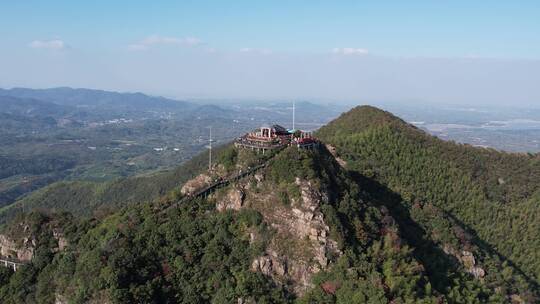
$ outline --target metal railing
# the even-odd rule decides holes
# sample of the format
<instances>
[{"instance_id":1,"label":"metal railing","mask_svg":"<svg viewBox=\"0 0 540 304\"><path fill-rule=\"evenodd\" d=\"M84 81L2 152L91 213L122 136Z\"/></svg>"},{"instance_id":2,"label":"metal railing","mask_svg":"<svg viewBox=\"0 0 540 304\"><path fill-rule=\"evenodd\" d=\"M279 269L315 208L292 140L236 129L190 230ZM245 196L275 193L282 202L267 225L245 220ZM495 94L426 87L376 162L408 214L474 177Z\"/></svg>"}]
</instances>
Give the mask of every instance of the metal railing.
<instances>
[{"instance_id":1,"label":"metal railing","mask_svg":"<svg viewBox=\"0 0 540 304\"><path fill-rule=\"evenodd\" d=\"M181 204L188 201L199 198L208 196L217 190L227 186L234 182L239 180L260 170L261 169L266 167L270 159L269 159L264 163L244 171L238 173L225 179L220 180L213 183L201 189L193 194L185 196L170 206L164 209L162 212L166 212L172 208L177 207Z\"/></svg>"},{"instance_id":2,"label":"metal railing","mask_svg":"<svg viewBox=\"0 0 540 304\"><path fill-rule=\"evenodd\" d=\"M12 271L17 271L17 267L18 268L26 264L28 264L17 260L8 258L6 257L0 257L0 265L1 265L8 268L12 268L14 270Z\"/></svg>"}]
</instances>

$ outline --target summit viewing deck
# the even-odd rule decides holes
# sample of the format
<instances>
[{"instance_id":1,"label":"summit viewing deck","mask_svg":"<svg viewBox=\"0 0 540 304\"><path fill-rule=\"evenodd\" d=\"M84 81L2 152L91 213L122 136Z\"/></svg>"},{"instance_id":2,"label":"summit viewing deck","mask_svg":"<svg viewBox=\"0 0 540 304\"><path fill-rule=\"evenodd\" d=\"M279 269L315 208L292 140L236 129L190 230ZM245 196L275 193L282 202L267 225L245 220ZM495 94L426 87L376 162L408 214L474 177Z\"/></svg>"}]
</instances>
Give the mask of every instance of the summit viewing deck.
<instances>
[{"instance_id":1,"label":"summit viewing deck","mask_svg":"<svg viewBox=\"0 0 540 304\"><path fill-rule=\"evenodd\" d=\"M299 148L310 149L318 145L319 141L312 136L311 132L309 132L298 130L289 130L279 125L276 124L271 126L263 126L256 130L248 133L236 139L234 144L236 147L249 149L264 153L270 150L280 149L289 146L296 146Z\"/></svg>"}]
</instances>

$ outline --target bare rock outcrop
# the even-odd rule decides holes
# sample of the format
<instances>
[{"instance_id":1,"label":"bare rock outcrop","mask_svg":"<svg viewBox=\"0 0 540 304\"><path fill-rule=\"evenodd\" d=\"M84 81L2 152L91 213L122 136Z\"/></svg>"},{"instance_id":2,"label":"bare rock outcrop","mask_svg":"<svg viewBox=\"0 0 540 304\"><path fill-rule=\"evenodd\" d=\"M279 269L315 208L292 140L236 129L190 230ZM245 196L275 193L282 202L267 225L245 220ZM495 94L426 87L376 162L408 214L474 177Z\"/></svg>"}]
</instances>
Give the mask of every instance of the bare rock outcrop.
<instances>
[{"instance_id":1,"label":"bare rock outcrop","mask_svg":"<svg viewBox=\"0 0 540 304\"><path fill-rule=\"evenodd\" d=\"M270 236L263 238L266 246L263 254L252 261L251 269L270 277L277 283L287 285L295 294L300 295L312 287L312 276L330 266L332 260L342 254L338 248L337 242L329 237L330 227L324 222L324 217L320 209L322 204L329 201L329 195L319 190L309 181L296 178L295 183L300 195L296 197L291 197L289 203L284 203L280 198L278 192L272 182L267 183L264 174L260 172L253 175L251 179L240 181L234 186L213 196L218 211L232 210L239 210L243 208L252 208L260 212L266 224L271 228ZM252 231L248 231L250 243L261 241L261 236ZM198 177L198 183L193 182L185 185L192 189L204 182L204 177Z\"/></svg>"},{"instance_id":2,"label":"bare rock outcrop","mask_svg":"<svg viewBox=\"0 0 540 304\"><path fill-rule=\"evenodd\" d=\"M465 250L459 251L455 249L448 245L443 246L443 251L447 254L454 256L464 267L468 273L472 274L475 278L480 279L484 278L486 274L485 270L477 265L476 259L473 253L470 251Z\"/></svg>"},{"instance_id":3,"label":"bare rock outcrop","mask_svg":"<svg viewBox=\"0 0 540 304\"><path fill-rule=\"evenodd\" d=\"M55 296L55 302L53 303L58 304L68 304L69 302L66 298L66 297L60 294L56 293Z\"/></svg>"},{"instance_id":4,"label":"bare rock outcrop","mask_svg":"<svg viewBox=\"0 0 540 304\"><path fill-rule=\"evenodd\" d=\"M318 265L309 261L293 258L282 254L278 254L274 249L268 248L263 256L258 257L252 262L251 269L273 278L276 282L280 283L293 282L293 292L297 294L302 294L312 286L311 280L313 275L319 272L323 268Z\"/></svg>"},{"instance_id":5,"label":"bare rock outcrop","mask_svg":"<svg viewBox=\"0 0 540 304\"><path fill-rule=\"evenodd\" d=\"M253 298L249 297L247 298L241 297L237 299L237 304L256 304L256 302Z\"/></svg>"},{"instance_id":6,"label":"bare rock outcrop","mask_svg":"<svg viewBox=\"0 0 540 304\"><path fill-rule=\"evenodd\" d=\"M325 145L327 149L335 159L341 167L345 168L346 166L346 161L339 157L337 153L337 151L335 147L328 144Z\"/></svg>"},{"instance_id":7,"label":"bare rock outcrop","mask_svg":"<svg viewBox=\"0 0 540 304\"><path fill-rule=\"evenodd\" d=\"M261 187L263 182L265 178L264 174L259 172L254 175L254 178L256 182L257 187Z\"/></svg>"},{"instance_id":8,"label":"bare rock outcrop","mask_svg":"<svg viewBox=\"0 0 540 304\"><path fill-rule=\"evenodd\" d=\"M266 221L275 231L273 238L266 249L265 254L255 259L252 263L252 270L260 272L271 277L278 283L290 282L294 293L301 295L312 286L312 276L330 265L331 261L330 257L340 255L337 242L329 238L329 229L320 210L321 203L328 200L328 195L320 192L309 182L297 178L295 183L299 188L301 194L299 199L292 199L291 206L275 206L265 209L262 213Z\"/></svg>"},{"instance_id":9,"label":"bare rock outcrop","mask_svg":"<svg viewBox=\"0 0 540 304\"><path fill-rule=\"evenodd\" d=\"M57 241L58 242L58 246L56 249L56 251L61 251L65 249L67 247L68 243L67 239L65 237L63 232L59 229L53 229L53 236Z\"/></svg>"},{"instance_id":10,"label":"bare rock outcrop","mask_svg":"<svg viewBox=\"0 0 540 304\"><path fill-rule=\"evenodd\" d=\"M190 195L195 194L198 190L203 188L211 184L212 183L212 179L209 175L205 174L201 174L196 177L186 182L181 189L181 193L184 195Z\"/></svg>"},{"instance_id":11,"label":"bare rock outcrop","mask_svg":"<svg viewBox=\"0 0 540 304\"><path fill-rule=\"evenodd\" d=\"M461 254L461 261L464 266L467 270L470 273L476 278L483 278L485 275L485 270L482 268L477 266L476 264L476 260L472 252L463 250Z\"/></svg>"},{"instance_id":12,"label":"bare rock outcrop","mask_svg":"<svg viewBox=\"0 0 540 304\"><path fill-rule=\"evenodd\" d=\"M33 256L36 243L34 239L25 238L22 240L22 244L18 244L10 238L4 235L0 235L0 256L4 257L16 259L20 261L26 262L31 260Z\"/></svg>"},{"instance_id":13,"label":"bare rock outcrop","mask_svg":"<svg viewBox=\"0 0 540 304\"><path fill-rule=\"evenodd\" d=\"M526 301L523 300L520 295L516 294L512 294L509 298L510 302L513 304L526 304Z\"/></svg>"},{"instance_id":14,"label":"bare rock outcrop","mask_svg":"<svg viewBox=\"0 0 540 304\"><path fill-rule=\"evenodd\" d=\"M244 190L241 188L238 188L234 187L228 191L225 196L225 197L219 200L216 205L216 209L219 211L223 211L228 209L233 210L239 210L242 208L245 195Z\"/></svg>"}]
</instances>

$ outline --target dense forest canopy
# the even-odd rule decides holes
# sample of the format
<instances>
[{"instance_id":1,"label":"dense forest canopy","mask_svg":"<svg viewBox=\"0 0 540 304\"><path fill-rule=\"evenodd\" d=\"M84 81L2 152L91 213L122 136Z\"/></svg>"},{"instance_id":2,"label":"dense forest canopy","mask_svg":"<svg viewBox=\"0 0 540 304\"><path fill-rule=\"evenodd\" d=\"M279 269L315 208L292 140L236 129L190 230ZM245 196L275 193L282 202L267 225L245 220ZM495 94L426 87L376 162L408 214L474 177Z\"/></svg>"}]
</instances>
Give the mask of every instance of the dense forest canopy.
<instances>
[{"instance_id":1,"label":"dense forest canopy","mask_svg":"<svg viewBox=\"0 0 540 304\"><path fill-rule=\"evenodd\" d=\"M531 154L514 154L442 141L406 123L389 113L369 106L363 106L354 109L319 130L318 136L327 143L335 146L340 157L346 160L349 169L378 181L397 193L402 197L407 208L412 210L416 207L432 205L478 240L487 251L519 269L536 286L540 281L540 200L540 156Z\"/></svg>"}]
</instances>

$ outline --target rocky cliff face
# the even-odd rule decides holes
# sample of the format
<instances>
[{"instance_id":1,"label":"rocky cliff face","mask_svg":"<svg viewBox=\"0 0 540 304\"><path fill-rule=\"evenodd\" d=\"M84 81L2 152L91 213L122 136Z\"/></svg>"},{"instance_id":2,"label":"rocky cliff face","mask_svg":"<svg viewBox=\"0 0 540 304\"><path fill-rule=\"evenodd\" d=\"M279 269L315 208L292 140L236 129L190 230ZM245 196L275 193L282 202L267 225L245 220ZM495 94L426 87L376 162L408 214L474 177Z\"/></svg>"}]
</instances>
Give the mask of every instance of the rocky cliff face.
<instances>
[{"instance_id":1,"label":"rocky cliff face","mask_svg":"<svg viewBox=\"0 0 540 304\"><path fill-rule=\"evenodd\" d=\"M486 274L485 270L478 265L477 264L474 254L470 251L464 250L460 251L456 250L448 245L443 246L443 251L447 254L454 256L458 261L465 269L468 273L472 274L475 278L480 279L484 278Z\"/></svg>"},{"instance_id":2,"label":"rocky cliff face","mask_svg":"<svg viewBox=\"0 0 540 304\"><path fill-rule=\"evenodd\" d=\"M342 167L345 168L347 164L346 161L339 157L337 151L335 147L328 144L325 145L326 148L331 154L335 159L338 164Z\"/></svg>"},{"instance_id":3,"label":"rocky cliff face","mask_svg":"<svg viewBox=\"0 0 540 304\"><path fill-rule=\"evenodd\" d=\"M56 241L57 241L58 245L54 250L55 251L61 251L65 249L68 245L68 242L64 235L63 231L61 230L62 229L54 228L52 232L53 232L53 236Z\"/></svg>"},{"instance_id":4,"label":"rocky cliff face","mask_svg":"<svg viewBox=\"0 0 540 304\"><path fill-rule=\"evenodd\" d=\"M181 193L184 195L191 195L198 191L198 190L203 188L207 186L212 182L212 178L209 175L205 174L200 174L200 175L191 180L190 180L183 185L181 189Z\"/></svg>"},{"instance_id":5,"label":"rocky cliff face","mask_svg":"<svg viewBox=\"0 0 540 304\"><path fill-rule=\"evenodd\" d=\"M37 247L40 246L40 241L44 238L52 237L56 242L56 247L50 248L52 252L56 252L64 250L69 245L62 229L57 224L47 223L43 223L38 230L31 228L32 224L23 220L22 222L16 223L0 235L0 256L6 258L15 259L21 262L30 262L34 256Z\"/></svg>"},{"instance_id":6,"label":"rocky cliff face","mask_svg":"<svg viewBox=\"0 0 540 304\"><path fill-rule=\"evenodd\" d=\"M228 209L235 210L240 210L243 206L245 195L245 188L237 186L229 190L225 196L217 202L216 207L218 211L223 211Z\"/></svg>"},{"instance_id":7,"label":"rocky cliff face","mask_svg":"<svg viewBox=\"0 0 540 304\"><path fill-rule=\"evenodd\" d=\"M263 254L252 261L252 270L260 272L270 277L277 283L289 286L293 293L300 295L310 288L313 275L330 266L333 260L341 254L336 241L329 238L329 228L320 209L321 204L328 201L328 194L321 192L309 181L296 178L294 185L298 188L299 196L291 198L288 204L283 202L275 189L275 185L265 181L264 173L257 173L256 175L243 181L221 193L215 194L216 207L218 211L231 210L238 210L242 208L251 208L260 212L271 231L270 236ZM261 237L251 233L250 238L253 242Z\"/></svg>"},{"instance_id":8,"label":"rocky cliff face","mask_svg":"<svg viewBox=\"0 0 540 304\"><path fill-rule=\"evenodd\" d=\"M36 245L36 240L25 237L20 244L6 235L0 235L0 256L12 259L16 259L20 261L25 262L30 261L32 258L34 253L34 249Z\"/></svg>"},{"instance_id":9,"label":"rocky cliff face","mask_svg":"<svg viewBox=\"0 0 540 304\"><path fill-rule=\"evenodd\" d=\"M194 178L188 181L182 186L181 190L181 194L187 196L193 195L198 191L208 186L217 180L226 179L230 174L222 164L215 164L212 168L211 172L209 171L200 174Z\"/></svg>"}]
</instances>

